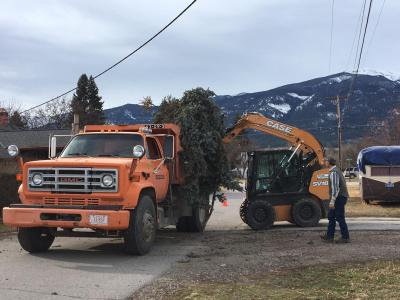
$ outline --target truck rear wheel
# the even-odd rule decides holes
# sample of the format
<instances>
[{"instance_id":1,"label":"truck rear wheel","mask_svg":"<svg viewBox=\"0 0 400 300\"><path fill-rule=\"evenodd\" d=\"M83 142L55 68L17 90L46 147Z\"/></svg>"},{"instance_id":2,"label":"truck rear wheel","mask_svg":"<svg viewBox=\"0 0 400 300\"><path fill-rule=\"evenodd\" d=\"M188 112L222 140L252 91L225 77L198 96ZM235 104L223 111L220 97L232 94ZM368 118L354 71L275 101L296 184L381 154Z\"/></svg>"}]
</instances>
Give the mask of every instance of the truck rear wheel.
<instances>
[{"instance_id":1,"label":"truck rear wheel","mask_svg":"<svg viewBox=\"0 0 400 300\"><path fill-rule=\"evenodd\" d=\"M203 232L206 226L208 219L208 212L206 208L204 207L195 207L193 210L193 216L191 217L190 218L188 223L190 232Z\"/></svg>"},{"instance_id":2,"label":"truck rear wheel","mask_svg":"<svg viewBox=\"0 0 400 300\"><path fill-rule=\"evenodd\" d=\"M193 215L191 216L186 216L180 217L176 225L176 228L178 232L203 232L206 226L208 219L208 212L206 208L200 207L196 207L194 208L193 209Z\"/></svg>"},{"instance_id":3,"label":"truck rear wheel","mask_svg":"<svg viewBox=\"0 0 400 300\"><path fill-rule=\"evenodd\" d=\"M274 207L268 202L263 200L256 200L254 201L250 201L248 204L246 216L247 224L254 230L262 230L270 228L273 224L276 216Z\"/></svg>"},{"instance_id":4,"label":"truck rear wheel","mask_svg":"<svg viewBox=\"0 0 400 300\"><path fill-rule=\"evenodd\" d=\"M154 242L157 228L156 221L156 217L155 208L153 203L153 199L147 195L143 195L140 200L137 206L134 210L130 212L130 218L129 227L124 234L124 238L125 250L128 254L139 255L143 255L149 252Z\"/></svg>"},{"instance_id":5,"label":"truck rear wheel","mask_svg":"<svg viewBox=\"0 0 400 300\"><path fill-rule=\"evenodd\" d=\"M292 217L295 224L301 227L311 227L316 226L319 222L321 218L322 213L320 207L316 201L312 199L302 199L293 205L292 210Z\"/></svg>"},{"instance_id":6,"label":"truck rear wheel","mask_svg":"<svg viewBox=\"0 0 400 300\"><path fill-rule=\"evenodd\" d=\"M44 252L48 250L54 241L55 237L48 228L36 227L38 228L18 228L18 240L22 248L26 251L31 253L35 253Z\"/></svg>"}]
</instances>

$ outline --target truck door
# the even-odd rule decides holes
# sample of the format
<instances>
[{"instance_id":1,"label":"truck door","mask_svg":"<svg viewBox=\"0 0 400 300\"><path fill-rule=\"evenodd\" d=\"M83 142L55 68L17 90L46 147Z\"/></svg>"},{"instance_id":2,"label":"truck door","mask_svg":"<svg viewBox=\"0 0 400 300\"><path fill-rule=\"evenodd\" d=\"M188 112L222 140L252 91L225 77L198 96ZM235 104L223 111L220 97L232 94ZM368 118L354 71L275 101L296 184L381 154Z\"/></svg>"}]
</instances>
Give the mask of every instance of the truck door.
<instances>
[{"instance_id":1,"label":"truck door","mask_svg":"<svg viewBox=\"0 0 400 300\"><path fill-rule=\"evenodd\" d=\"M146 140L148 150L146 154L149 161L152 167L152 171L149 179L155 187L156 191L157 201L162 201L166 196L168 189L169 185L168 183L169 177L167 168L163 162L163 158L161 154L160 148L156 139L152 137L147 137Z\"/></svg>"}]
</instances>

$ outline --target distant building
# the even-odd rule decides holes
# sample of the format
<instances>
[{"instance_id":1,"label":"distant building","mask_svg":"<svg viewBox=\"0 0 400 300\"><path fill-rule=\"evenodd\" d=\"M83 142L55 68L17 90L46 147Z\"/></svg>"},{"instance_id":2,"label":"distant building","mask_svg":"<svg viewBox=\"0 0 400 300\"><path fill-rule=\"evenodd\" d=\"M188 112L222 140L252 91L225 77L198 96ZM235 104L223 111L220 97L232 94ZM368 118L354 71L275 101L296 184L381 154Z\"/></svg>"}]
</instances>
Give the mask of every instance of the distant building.
<instances>
[{"instance_id":1,"label":"distant building","mask_svg":"<svg viewBox=\"0 0 400 300\"><path fill-rule=\"evenodd\" d=\"M0 143L6 147L12 144L17 145L21 152L24 161L28 161L48 158L49 135L69 135L72 131L68 129L53 130L43 129L28 130L20 129L9 124L8 112L4 109L0 108ZM17 169L16 160L8 156L7 149L0 147L0 175L9 174L15 174ZM69 140L64 138L58 140L57 146L64 147Z\"/></svg>"}]
</instances>

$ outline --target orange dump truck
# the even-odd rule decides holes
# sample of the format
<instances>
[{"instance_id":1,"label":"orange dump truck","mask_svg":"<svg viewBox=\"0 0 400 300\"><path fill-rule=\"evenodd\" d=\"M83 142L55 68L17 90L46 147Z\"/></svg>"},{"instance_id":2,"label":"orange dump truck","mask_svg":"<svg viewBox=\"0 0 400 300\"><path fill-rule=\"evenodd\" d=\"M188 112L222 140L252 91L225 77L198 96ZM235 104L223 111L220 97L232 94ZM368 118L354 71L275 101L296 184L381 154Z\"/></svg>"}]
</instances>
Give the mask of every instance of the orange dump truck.
<instances>
[{"instance_id":1,"label":"orange dump truck","mask_svg":"<svg viewBox=\"0 0 400 300\"><path fill-rule=\"evenodd\" d=\"M181 231L203 231L208 219L209 197L205 197L192 205L179 196L179 187L183 182L181 163L178 155L181 150L179 136L180 128L174 124L122 125L96 125L86 126L82 132L72 137L70 141L61 154L56 155L56 136L49 139L49 160L27 162L23 163L21 159L22 183L19 189L21 204L15 204L3 209L3 223L18 228L18 239L23 249L30 252L46 251L50 247L57 236L123 237L126 252L139 255L147 253L153 244L157 228L174 225ZM18 148L10 145L9 154L18 158Z\"/></svg>"}]
</instances>

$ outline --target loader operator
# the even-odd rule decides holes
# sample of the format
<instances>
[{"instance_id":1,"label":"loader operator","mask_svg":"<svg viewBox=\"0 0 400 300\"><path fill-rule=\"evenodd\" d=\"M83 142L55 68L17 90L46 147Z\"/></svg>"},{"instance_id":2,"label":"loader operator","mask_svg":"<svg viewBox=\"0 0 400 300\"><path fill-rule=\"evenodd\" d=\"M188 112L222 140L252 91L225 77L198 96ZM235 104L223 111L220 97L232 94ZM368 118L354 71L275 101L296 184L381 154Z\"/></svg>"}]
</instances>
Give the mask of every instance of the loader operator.
<instances>
[{"instance_id":1,"label":"loader operator","mask_svg":"<svg viewBox=\"0 0 400 300\"><path fill-rule=\"evenodd\" d=\"M349 233L347 224L345 218L345 206L347 202L349 195L348 193L345 179L340 169L336 166L336 162L334 158L325 159L325 166L329 168L329 189L330 199L328 217L329 222L328 224L327 233L321 236L322 240L328 242L333 242L335 233L336 223L337 221L339 223L341 234L341 238L335 242L340 243L349 243L350 241Z\"/></svg>"}]
</instances>

